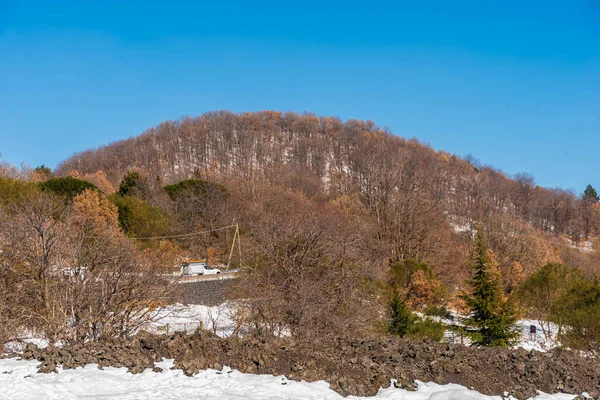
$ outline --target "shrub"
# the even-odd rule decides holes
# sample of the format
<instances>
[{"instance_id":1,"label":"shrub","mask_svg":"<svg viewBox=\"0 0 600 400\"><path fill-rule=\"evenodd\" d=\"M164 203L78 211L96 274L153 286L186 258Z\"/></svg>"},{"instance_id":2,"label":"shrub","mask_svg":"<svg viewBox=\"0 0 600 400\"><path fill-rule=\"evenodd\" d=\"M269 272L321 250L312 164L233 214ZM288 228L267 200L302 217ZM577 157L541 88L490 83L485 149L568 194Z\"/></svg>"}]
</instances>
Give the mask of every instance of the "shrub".
<instances>
[{"instance_id":1,"label":"shrub","mask_svg":"<svg viewBox=\"0 0 600 400\"><path fill-rule=\"evenodd\" d=\"M435 276L433 272L429 266L423 263L419 263L412 260L407 260L401 263L396 263L391 266L391 272L390 283L393 288L405 294L408 305L414 308L422 308L431 305L441 305L444 301L446 294L446 289Z\"/></svg>"},{"instance_id":2,"label":"shrub","mask_svg":"<svg viewBox=\"0 0 600 400\"><path fill-rule=\"evenodd\" d=\"M128 172L123 178L120 184L118 192L119 196L124 196L128 195L137 197L145 199L148 193L149 187L148 180L146 177L142 177L139 172Z\"/></svg>"},{"instance_id":3,"label":"shrub","mask_svg":"<svg viewBox=\"0 0 600 400\"><path fill-rule=\"evenodd\" d=\"M12 204L18 202L29 195L38 191L37 185L28 182L24 182L16 179L0 177L0 204L5 205Z\"/></svg>"},{"instance_id":4,"label":"shrub","mask_svg":"<svg viewBox=\"0 0 600 400\"><path fill-rule=\"evenodd\" d=\"M119 223L121 227L128 235L138 237L149 237L166 235L169 231L169 220L162 211L149 205L141 199L131 196L122 196L115 194L110 196L110 200L117 206Z\"/></svg>"},{"instance_id":5,"label":"shrub","mask_svg":"<svg viewBox=\"0 0 600 400\"><path fill-rule=\"evenodd\" d=\"M443 340L446 329L445 324L434 320L430 318L425 318L421 319L419 318L411 325L408 332L407 337L420 340L427 339L434 341L439 342Z\"/></svg>"},{"instance_id":6,"label":"shrub","mask_svg":"<svg viewBox=\"0 0 600 400\"><path fill-rule=\"evenodd\" d=\"M210 182L200 179L187 179L174 184L163 187L171 199L175 199L179 196L185 193L190 192L198 196L207 196L213 193L225 194L226 190L224 186L219 184Z\"/></svg>"},{"instance_id":7,"label":"shrub","mask_svg":"<svg viewBox=\"0 0 600 400\"><path fill-rule=\"evenodd\" d=\"M560 301L565 323L569 328L564 330L560 335L560 339L563 344L569 347L582 350L598 350L600 347L600 286L596 280L592 281L587 279L575 282L572 286L561 298Z\"/></svg>"},{"instance_id":8,"label":"shrub","mask_svg":"<svg viewBox=\"0 0 600 400\"><path fill-rule=\"evenodd\" d=\"M70 199L88 189L98 190L96 186L90 182L69 176L64 178L53 178L43 182L39 183L39 186L42 191L51 191L55 193L66 197Z\"/></svg>"},{"instance_id":9,"label":"shrub","mask_svg":"<svg viewBox=\"0 0 600 400\"><path fill-rule=\"evenodd\" d=\"M528 317L536 319L542 322L542 328L546 336L550 336L550 330L548 324L551 321L558 325L560 333L562 331L562 327L565 323L565 317L571 312L564 300L566 295L574 285L586 280L582 272L576 269L561 264L549 263L533 274L528 277L515 291L514 295L516 299L525 310Z\"/></svg>"},{"instance_id":10,"label":"shrub","mask_svg":"<svg viewBox=\"0 0 600 400\"><path fill-rule=\"evenodd\" d=\"M426 316L437 317L448 319L452 319L453 317L452 315L445 306L428 306L424 311L424 315Z\"/></svg>"},{"instance_id":11,"label":"shrub","mask_svg":"<svg viewBox=\"0 0 600 400\"><path fill-rule=\"evenodd\" d=\"M388 332L395 335L402 337L406 336L417 318L408 307L405 301L395 291L388 306Z\"/></svg>"}]
</instances>

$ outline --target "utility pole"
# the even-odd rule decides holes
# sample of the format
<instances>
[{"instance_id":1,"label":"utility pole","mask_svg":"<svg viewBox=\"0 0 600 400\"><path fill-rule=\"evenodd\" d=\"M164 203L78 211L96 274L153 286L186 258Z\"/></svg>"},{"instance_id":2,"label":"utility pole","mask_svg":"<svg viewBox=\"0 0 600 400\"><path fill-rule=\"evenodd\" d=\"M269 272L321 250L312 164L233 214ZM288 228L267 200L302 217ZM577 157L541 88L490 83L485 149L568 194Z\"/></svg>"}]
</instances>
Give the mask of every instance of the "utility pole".
<instances>
[{"instance_id":1,"label":"utility pole","mask_svg":"<svg viewBox=\"0 0 600 400\"><path fill-rule=\"evenodd\" d=\"M239 225L237 224L234 226L236 227L229 256L227 266L227 270L229 269L235 246L236 240L237 238L238 243L239 259L240 265L241 263L241 249L239 241L240 241L239 236Z\"/></svg>"}]
</instances>

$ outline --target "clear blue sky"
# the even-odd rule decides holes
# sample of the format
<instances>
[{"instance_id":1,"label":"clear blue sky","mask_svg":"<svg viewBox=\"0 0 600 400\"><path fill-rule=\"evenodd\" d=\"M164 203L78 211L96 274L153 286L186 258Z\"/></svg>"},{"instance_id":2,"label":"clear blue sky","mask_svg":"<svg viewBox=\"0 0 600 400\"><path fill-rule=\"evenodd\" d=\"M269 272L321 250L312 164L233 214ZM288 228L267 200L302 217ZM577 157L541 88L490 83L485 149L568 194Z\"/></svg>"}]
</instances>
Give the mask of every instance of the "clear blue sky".
<instances>
[{"instance_id":1,"label":"clear blue sky","mask_svg":"<svg viewBox=\"0 0 600 400\"><path fill-rule=\"evenodd\" d=\"M75 152L133 136L162 121L222 109L241 111L266 109L304 111L347 118L370 119L400 135L417 138L433 146L462 156L469 154L510 174L524 171L533 174L540 185L582 190L589 182L600 188L600 4L597 0L493 1L330 2L309 0L300 2L176 1L0 1L0 152L5 162L53 166Z\"/></svg>"}]
</instances>

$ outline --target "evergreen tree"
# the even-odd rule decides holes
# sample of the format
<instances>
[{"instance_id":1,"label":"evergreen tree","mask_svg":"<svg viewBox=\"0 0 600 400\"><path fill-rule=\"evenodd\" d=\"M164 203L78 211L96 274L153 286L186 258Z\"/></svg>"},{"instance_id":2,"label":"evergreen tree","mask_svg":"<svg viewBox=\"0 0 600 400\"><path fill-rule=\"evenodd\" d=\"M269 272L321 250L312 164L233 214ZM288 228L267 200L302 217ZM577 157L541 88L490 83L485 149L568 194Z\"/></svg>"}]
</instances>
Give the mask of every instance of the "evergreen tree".
<instances>
[{"instance_id":1,"label":"evergreen tree","mask_svg":"<svg viewBox=\"0 0 600 400\"><path fill-rule=\"evenodd\" d=\"M585 190L583 195L583 199L591 203L596 203L600 201L600 197L594 187L588 184Z\"/></svg>"},{"instance_id":2,"label":"evergreen tree","mask_svg":"<svg viewBox=\"0 0 600 400\"><path fill-rule=\"evenodd\" d=\"M51 169L43 164L34 169L34 173L35 172L41 175L46 179L48 179L52 178L53 174Z\"/></svg>"},{"instance_id":3,"label":"evergreen tree","mask_svg":"<svg viewBox=\"0 0 600 400\"><path fill-rule=\"evenodd\" d=\"M148 237L165 235L169 233L169 218L159 209L151 206L143 200L133 196L121 196L115 193L108 198L112 203L118 207L118 220L121 227L128 235L135 237Z\"/></svg>"},{"instance_id":4,"label":"evergreen tree","mask_svg":"<svg viewBox=\"0 0 600 400\"><path fill-rule=\"evenodd\" d=\"M138 197L145 200L147 196L148 192L148 179L137 172L128 172L123 178L120 184L118 192L120 196L124 196L128 195Z\"/></svg>"},{"instance_id":5,"label":"evergreen tree","mask_svg":"<svg viewBox=\"0 0 600 400\"><path fill-rule=\"evenodd\" d=\"M481 346L501 346L506 347L514 345L519 334L515 325L517 321L516 311L511 301L505 299L499 275L490 259L481 228L478 227L476 236L474 253L471 265L474 276L468 281L471 291L462 295L470 309L470 315L462 321L466 329L466 333L471 339L474 345Z\"/></svg>"},{"instance_id":6,"label":"evergreen tree","mask_svg":"<svg viewBox=\"0 0 600 400\"><path fill-rule=\"evenodd\" d=\"M62 178L53 178L38 184L39 188L43 191L50 191L70 199L88 189L95 190L99 190L96 186L90 182L69 176Z\"/></svg>"},{"instance_id":7,"label":"evergreen tree","mask_svg":"<svg viewBox=\"0 0 600 400\"><path fill-rule=\"evenodd\" d=\"M401 299L398 293L395 290L393 296L388 306L388 332L402 337L406 336L408 333L415 320L415 317L410 310L403 299Z\"/></svg>"},{"instance_id":8,"label":"evergreen tree","mask_svg":"<svg viewBox=\"0 0 600 400\"><path fill-rule=\"evenodd\" d=\"M206 181L201 179L187 179L174 184L165 186L164 188L168 195L175 201L180 196L192 195L205 198L211 195L215 195L223 197L227 195L227 190L223 185Z\"/></svg>"}]
</instances>

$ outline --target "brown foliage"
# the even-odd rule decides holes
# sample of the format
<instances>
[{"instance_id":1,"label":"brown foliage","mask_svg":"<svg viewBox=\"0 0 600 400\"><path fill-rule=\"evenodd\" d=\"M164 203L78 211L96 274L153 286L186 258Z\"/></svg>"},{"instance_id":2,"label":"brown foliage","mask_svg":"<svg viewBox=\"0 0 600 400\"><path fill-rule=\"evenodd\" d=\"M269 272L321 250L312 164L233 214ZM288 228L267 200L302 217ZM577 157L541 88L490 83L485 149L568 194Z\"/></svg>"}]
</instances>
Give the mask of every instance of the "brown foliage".
<instances>
[{"instance_id":1,"label":"brown foliage","mask_svg":"<svg viewBox=\"0 0 600 400\"><path fill-rule=\"evenodd\" d=\"M519 282L548 261L567 261L597 273L597 252L583 253L559 242L566 237L577 247L600 232L600 213L597 204L584 204L573 192L537 187L532 176L520 173L512 177L479 162L436 151L414 139L407 141L368 121L342 120L308 114L265 112L235 114L223 111L163 123L137 137L76 155L59 165L58 174L75 172L101 186L114 187L127 171L143 171L152 188L146 201L169 215L175 233L188 233L240 223L244 257L248 265L247 297L252 299L251 315L263 330L268 324L299 332L319 332L344 320L350 297L360 292L360 280L384 278L385 266L407 260L429 264L436 278L452 291L456 291L469 273L464 267L470 254L474 227L480 223L496 256L506 292L512 291ZM177 240L179 247L199 257L228 254L232 238L222 231ZM193 177L224 185L227 193L216 189L201 196L190 192L171 200L160 187ZM153 248L146 253L149 260L176 259L179 250ZM429 289L418 276L413 288L418 298L428 298ZM317 301L323 301L322 311L317 311Z\"/></svg>"},{"instance_id":2,"label":"brown foliage","mask_svg":"<svg viewBox=\"0 0 600 400\"><path fill-rule=\"evenodd\" d=\"M92 183L102 191L105 195L109 195L115 192L115 187L109 180L105 172L101 170L99 170L94 173L87 173L82 176L81 179L88 181Z\"/></svg>"},{"instance_id":3,"label":"brown foliage","mask_svg":"<svg viewBox=\"0 0 600 400\"><path fill-rule=\"evenodd\" d=\"M439 281L427 278L425 272L421 270L416 270L412 276L411 281L406 289L406 297L408 305L413 309L422 309L428 305L435 305L440 304L441 300L440 295L442 291L441 285Z\"/></svg>"},{"instance_id":4,"label":"brown foliage","mask_svg":"<svg viewBox=\"0 0 600 400\"><path fill-rule=\"evenodd\" d=\"M327 205L316 206L301 194L281 191L276 191L266 196L254 211L254 223L251 240L244 248L251 250L252 260L245 277L240 283L240 296L249 299L248 321L252 327L266 335L278 335L284 332L290 332L299 337L309 337L344 332L349 333L365 328L369 317L367 300L360 278L364 273L363 269L360 238L355 229L348 225L343 213Z\"/></svg>"},{"instance_id":5,"label":"brown foliage","mask_svg":"<svg viewBox=\"0 0 600 400\"><path fill-rule=\"evenodd\" d=\"M514 231L515 238L524 237L528 249L518 249L516 244L499 244L496 250L506 247L515 249L500 263L507 267L517 260L528 274L544 262L531 262L531 256L536 253L540 236L517 224L529 225L545 234L566 235L576 244L598 232L600 218L593 207L583 207L574 193L540 188L529 174L518 174L511 179L501 172L473 160L464 160L443 152L437 152L415 140L406 141L389 133L371 121L350 120L343 122L336 118L320 117L310 114L281 113L269 111L237 114L219 111L177 121L166 122L137 137L76 155L59 166L58 173L65 175L75 168L85 175L105 171L114 186L126 171L138 170L157 178L164 184L192 177L199 172L212 180L245 185L250 196L261 196L260 191L267 191L275 185L301 192L314 201L321 202L343 196L357 196L368 211L370 221L375 223L378 246L393 261L412 259L428 263L447 284L454 285L462 279L458 265L463 265L469 250L468 241L456 238L447 221L473 230L478 221L504 232ZM175 208L181 231L188 232L205 225L226 224L222 217L192 218L186 210L194 208L195 204L180 204ZM242 218L236 210L229 210L226 216L230 217ZM150 202L169 207L163 200ZM202 243L205 249L212 243Z\"/></svg>"},{"instance_id":6,"label":"brown foliage","mask_svg":"<svg viewBox=\"0 0 600 400\"><path fill-rule=\"evenodd\" d=\"M156 265L157 272L162 273L170 273L179 272L178 267L181 263L190 258L189 253L181 248L178 244L167 240L160 240L158 243L145 249L143 255L146 264L151 265Z\"/></svg>"},{"instance_id":7,"label":"brown foliage","mask_svg":"<svg viewBox=\"0 0 600 400\"><path fill-rule=\"evenodd\" d=\"M88 224L93 229L99 232L103 230L107 230L116 234L118 230L118 208L105 197L96 191L88 189L73 198L72 203L72 212L71 217L74 223L82 225Z\"/></svg>"},{"instance_id":8,"label":"brown foliage","mask_svg":"<svg viewBox=\"0 0 600 400\"><path fill-rule=\"evenodd\" d=\"M13 205L0 210L1 225L0 234L0 294L12 293L12 297L3 294L0 305L0 318L7 318L14 331L22 328L33 329L53 341L58 339L68 342L97 340L107 337L127 336L145 322L145 316L152 312L148 305L165 297L167 285L158 278L155 265L141 262L134 244L126 239L118 227L115 207L96 191L87 191L74 198L72 204L66 205L63 198L57 198L45 192L33 194Z\"/></svg>"}]
</instances>

